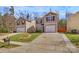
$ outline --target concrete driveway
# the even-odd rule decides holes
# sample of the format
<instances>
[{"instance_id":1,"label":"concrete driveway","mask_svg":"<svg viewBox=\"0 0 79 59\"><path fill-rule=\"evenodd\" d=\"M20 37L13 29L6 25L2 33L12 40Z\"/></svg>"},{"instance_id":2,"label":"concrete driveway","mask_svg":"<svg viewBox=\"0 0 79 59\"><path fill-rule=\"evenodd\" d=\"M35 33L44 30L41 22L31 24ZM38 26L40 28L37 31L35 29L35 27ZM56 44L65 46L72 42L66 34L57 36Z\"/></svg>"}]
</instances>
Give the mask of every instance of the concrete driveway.
<instances>
[{"instance_id":1,"label":"concrete driveway","mask_svg":"<svg viewBox=\"0 0 79 59\"><path fill-rule=\"evenodd\" d=\"M71 52L69 48L67 47L63 37L60 33L44 33L41 35L36 39L30 43L30 49L29 47L28 52L49 52L47 53L51 52L49 53L56 52Z\"/></svg>"},{"instance_id":2,"label":"concrete driveway","mask_svg":"<svg viewBox=\"0 0 79 59\"><path fill-rule=\"evenodd\" d=\"M65 43L65 41L63 37L60 33L44 33L42 34L33 41L29 43L27 43L23 45L20 47L9 49L4 50L6 49L2 49L4 53L5 52L13 52L16 53L14 52L18 53L16 52L20 53L18 52L26 53L24 52L29 53L50 53L54 52L57 53L55 52L61 53L65 52L66 53L73 52L67 47L67 43ZM1 53L1 49L0 51Z\"/></svg>"}]
</instances>

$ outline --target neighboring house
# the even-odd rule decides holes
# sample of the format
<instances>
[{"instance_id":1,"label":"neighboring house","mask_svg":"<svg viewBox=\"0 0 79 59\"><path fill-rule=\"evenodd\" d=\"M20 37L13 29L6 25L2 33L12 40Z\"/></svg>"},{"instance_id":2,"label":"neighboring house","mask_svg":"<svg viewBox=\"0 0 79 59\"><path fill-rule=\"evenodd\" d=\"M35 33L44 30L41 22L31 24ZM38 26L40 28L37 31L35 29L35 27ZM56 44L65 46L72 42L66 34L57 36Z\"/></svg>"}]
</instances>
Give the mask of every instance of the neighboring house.
<instances>
[{"instance_id":1,"label":"neighboring house","mask_svg":"<svg viewBox=\"0 0 79 59\"><path fill-rule=\"evenodd\" d=\"M79 33L79 12L77 12L75 13L70 15L67 19L67 32L72 32L70 31L76 29Z\"/></svg>"},{"instance_id":2,"label":"neighboring house","mask_svg":"<svg viewBox=\"0 0 79 59\"><path fill-rule=\"evenodd\" d=\"M53 12L50 11L50 12L43 16L44 17L39 17L36 21L36 29L37 31L48 32L52 33L53 32L57 32L58 30L58 22L59 18L57 13Z\"/></svg>"},{"instance_id":3,"label":"neighboring house","mask_svg":"<svg viewBox=\"0 0 79 59\"><path fill-rule=\"evenodd\" d=\"M15 24L16 17L15 19L14 15L11 15L7 13L5 14L4 14L2 18L3 24L3 26L7 28L9 32L12 32L16 31L16 27L15 29L16 26L16 22Z\"/></svg>"},{"instance_id":4,"label":"neighboring house","mask_svg":"<svg viewBox=\"0 0 79 59\"><path fill-rule=\"evenodd\" d=\"M16 31L19 32L35 32L36 28L35 25L35 21L29 21L21 17L16 21L17 26L16 24Z\"/></svg>"}]
</instances>

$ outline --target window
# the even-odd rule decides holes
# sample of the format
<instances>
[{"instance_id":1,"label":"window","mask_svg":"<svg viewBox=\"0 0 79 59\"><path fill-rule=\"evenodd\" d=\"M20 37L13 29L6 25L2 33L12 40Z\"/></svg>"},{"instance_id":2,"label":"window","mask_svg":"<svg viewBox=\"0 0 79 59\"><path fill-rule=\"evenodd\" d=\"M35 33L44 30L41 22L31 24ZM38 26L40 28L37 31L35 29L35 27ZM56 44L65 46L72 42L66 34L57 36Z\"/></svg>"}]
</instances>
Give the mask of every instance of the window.
<instances>
[{"instance_id":1,"label":"window","mask_svg":"<svg viewBox=\"0 0 79 59\"><path fill-rule=\"evenodd\" d=\"M46 21L55 21L55 16L47 16L46 19Z\"/></svg>"},{"instance_id":2,"label":"window","mask_svg":"<svg viewBox=\"0 0 79 59\"><path fill-rule=\"evenodd\" d=\"M55 21L55 16L53 16L53 21Z\"/></svg>"},{"instance_id":3,"label":"window","mask_svg":"<svg viewBox=\"0 0 79 59\"><path fill-rule=\"evenodd\" d=\"M41 24L42 22L42 18L40 22Z\"/></svg>"},{"instance_id":4,"label":"window","mask_svg":"<svg viewBox=\"0 0 79 59\"><path fill-rule=\"evenodd\" d=\"M8 24L11 25L11 23Z\"/></svg>"},{"instance_id":5,"label":"window","mask_svg":"<svg viewBox=\"0 0 79 59\"><path fill-rule=\"evenodd\" d=\"M26 24L25 23L25 21L22 21L22 25Z\"/></svg>"},{"instance_id":6,"label":"window","mask_svg":"<svg viewBox=\"0 0 79 59\"><path fill-rule=\"evenodd\" d=\"M21 23L18 21L17 24L18 25Z\"/></svg>"},{"instance_id":7,"label":"window","mask_svg":"<svg viewBox=\"0 0 79 59\"><path fill-rule=\"evenodd\" d=\"M55 16L54 17L53 15L52 20L55 21Z\"/></svg>"},{"instance_id":8,"label":"window","mask_svg":"<svg viewBox=\"0 0 79 59\"><path fill-rule=\"evenodd\" d=\"M36 20L37 25L38 23L38 21Z\"/></svg>"},{"instance_id":9,"label":"window","mask_svg":"<svg viewBox=\"0 0 79 59\"><path fill-rule=\"evenodd\" d=\"M51 21L51 16L47 16L46 19L47 23L49 21Z\"/></svg>"}]
</instances>

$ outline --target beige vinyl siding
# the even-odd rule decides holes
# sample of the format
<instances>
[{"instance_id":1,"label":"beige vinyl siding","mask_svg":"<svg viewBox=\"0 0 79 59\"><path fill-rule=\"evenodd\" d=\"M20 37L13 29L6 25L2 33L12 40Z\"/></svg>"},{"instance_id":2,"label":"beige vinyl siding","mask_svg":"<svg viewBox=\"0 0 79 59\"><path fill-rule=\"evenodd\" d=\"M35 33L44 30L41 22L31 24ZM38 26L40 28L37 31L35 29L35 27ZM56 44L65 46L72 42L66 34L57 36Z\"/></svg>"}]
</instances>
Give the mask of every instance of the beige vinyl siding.
<instances>
[{"instance_id":1,"label":"beige vinyl siding","mask_svg":"<svg viewBox=\"0 0 79 59\"><path fill-rule=\"evenodd\" d=\"M75 14L74 14L68 18L67 23L67 31L69 32L74 29L77 29L75 30L79 31L79 13Z\"/></svg>"}]
</instances>

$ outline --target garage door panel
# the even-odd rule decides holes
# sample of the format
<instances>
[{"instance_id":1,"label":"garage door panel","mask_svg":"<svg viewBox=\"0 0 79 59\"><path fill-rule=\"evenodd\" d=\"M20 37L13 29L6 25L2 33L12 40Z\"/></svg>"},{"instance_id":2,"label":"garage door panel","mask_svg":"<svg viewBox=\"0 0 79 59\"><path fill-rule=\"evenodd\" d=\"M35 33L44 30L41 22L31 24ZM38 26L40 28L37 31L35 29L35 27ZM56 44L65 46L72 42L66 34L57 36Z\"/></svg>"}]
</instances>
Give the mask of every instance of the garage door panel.
<instances>
[{"instance_id":1,"label":"garage door panel","mask_svg":"<svg viewBox=\"0 0 79 59\"><path fill-rule=\"evenodd\" d=\"M17 32L25 32L25 28L23 27L18 27L17 30Z\"/></svg>"},{"instance_id":2,"label":"garage door panel","mask_svg":"<svg viewBox=\"0 0 79 59\"><path fill-rule=\"evenodd\" d=\"M46 26L45 28L45 32L55 32L56 31L55 26L56 25L49 25L51 26Z\"/></svg>"}]
</instances>

